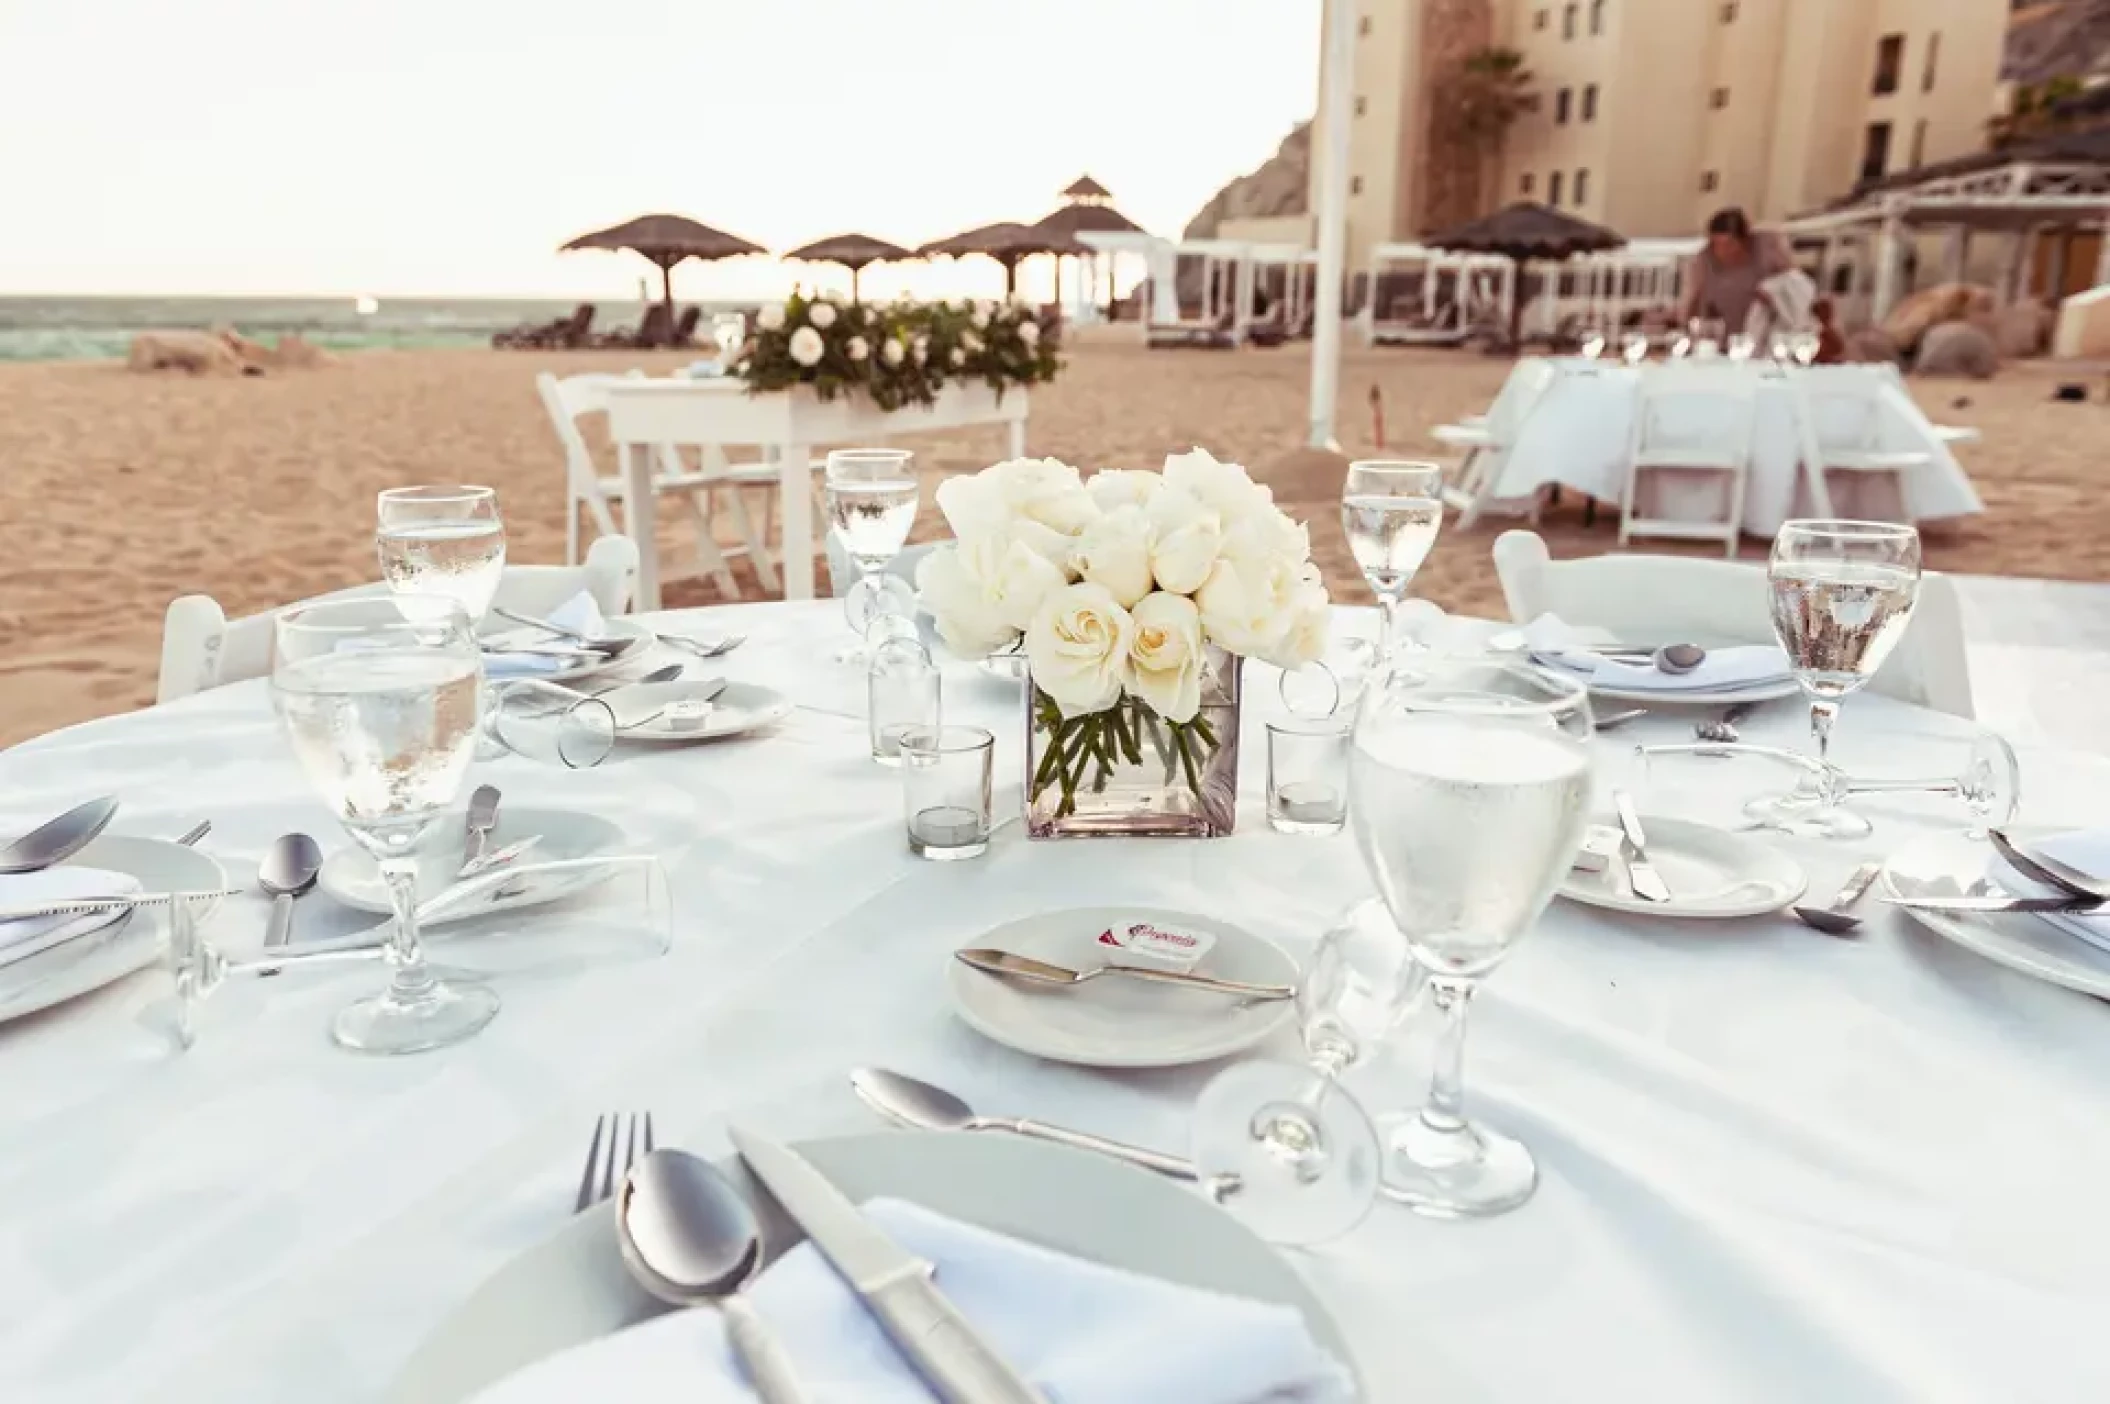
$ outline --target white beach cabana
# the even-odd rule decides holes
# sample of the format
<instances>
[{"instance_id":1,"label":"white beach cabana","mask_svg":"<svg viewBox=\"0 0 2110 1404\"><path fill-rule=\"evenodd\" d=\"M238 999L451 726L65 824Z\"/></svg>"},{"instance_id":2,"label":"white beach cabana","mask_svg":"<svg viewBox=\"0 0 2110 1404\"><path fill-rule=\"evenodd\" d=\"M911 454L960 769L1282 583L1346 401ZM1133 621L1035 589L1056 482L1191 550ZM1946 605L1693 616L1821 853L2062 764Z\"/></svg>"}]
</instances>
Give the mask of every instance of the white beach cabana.
<instances>
[{"instance_id":1,"label":"white beach cabana","mask_svg":"<svg viewBox=\"0 0 2110 1404\"><path fill-rule=\"evenodd\" d=\"M1142 258L1148 269L1150 296L1144 317L1147 336L1155 344L1240 345L1258 318L1257 303L1264 270L1279 269L1289 315L1285 325L1293 328L1310 303L1310 273L1317 255L1299 245L1217 239L1171 240L1148 234L1083 231L1076 237L1096 251L1110 256L1123 252ZM1179 298L1180 275L1199 264L1199 299L1194 316L1188 316Z\"/></svg>"},{"instance_id":2,"label":"white beach cabana","mask_svg":"<svg viewBox=\"0 0 2110 1404\"><path fill-rule=\"evenodd\" d=\"M1366 288L1358 323L1364 344L1454 345L1462 342L1476 323L1489 320L1506 327L1516 292L1516 265L1504 256L1442 251L1416 243L1380 243L1371 248ZM1397 278L1400 265L1407 265L1409 274L1418 277L1419 298L1388 296L1387 278ZM1396 315L1401 307L1418 310L1418 315Z\"/></svg>"},{"instance_id":3,"label":"white beach cabana","mask_svg":"<svg viewBox=\"0 0 2110 1404\"><path fill-rule=\"evenodd\" d=\"M1522 326L1527 335L1554 336L1571 317L1594 327L1611 329L1623 326L1630 315L1656 308L1676 307L1686 267L1704 245L1703 238L1639 238L1618 249L1575 256L1563 263L1545 266L1540 272L1542 286L1527 308Z\"/></svg>"}]
</instances>

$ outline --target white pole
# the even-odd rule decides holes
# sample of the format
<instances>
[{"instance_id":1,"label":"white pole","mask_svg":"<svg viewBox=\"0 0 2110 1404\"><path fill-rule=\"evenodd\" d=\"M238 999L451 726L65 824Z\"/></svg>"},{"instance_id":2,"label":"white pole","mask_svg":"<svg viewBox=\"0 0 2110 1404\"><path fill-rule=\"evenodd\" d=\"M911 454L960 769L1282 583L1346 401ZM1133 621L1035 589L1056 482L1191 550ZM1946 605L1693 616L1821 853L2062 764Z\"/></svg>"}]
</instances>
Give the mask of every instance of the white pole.
<instances>
[{"instance_id":1,"label":"white pole","mask_svg":"<svg viewBox=\"0 0 2110 1404\"><path fill-rule=\"evenodd\" d=\"M1358 0L1327 0L1321 111L1324 134L1318 216L1318 266L1313 337L1308 444L1312 447L1338 452L1333 423L1338 389L1341 331L1341 297L1345 261L1352 91Z\"/></svg>"}]
</instances>

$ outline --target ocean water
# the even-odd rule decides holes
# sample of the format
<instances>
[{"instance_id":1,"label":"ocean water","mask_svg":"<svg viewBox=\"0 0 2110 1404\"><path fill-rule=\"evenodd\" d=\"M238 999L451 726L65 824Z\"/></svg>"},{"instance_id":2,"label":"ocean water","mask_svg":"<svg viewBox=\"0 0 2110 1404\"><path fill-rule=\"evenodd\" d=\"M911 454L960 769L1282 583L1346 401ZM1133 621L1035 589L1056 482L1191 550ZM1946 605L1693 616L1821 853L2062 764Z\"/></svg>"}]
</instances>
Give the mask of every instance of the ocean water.
<instances>
[{"instance_id":1,"label":"ocean water","mask_svg":"<svg viewBox=\"0 0 2110 1404\"><path fill-rule=\"evenodd\" d=\"M547 322L571 314L575 302L546 300L380 298L372 312L363 314L350 298L53 297L0 297L0 361L124 357L134 334L144 330L232 328L253 339L272 342L285 333L297 333L316 345L334 349L403 348L487 345L491 333L529 322ZM603 331L637 324L639 309L633 300L601 301L595 327ZM706 304L706 320L716 308Z\"/></svg>"}]
</instances>

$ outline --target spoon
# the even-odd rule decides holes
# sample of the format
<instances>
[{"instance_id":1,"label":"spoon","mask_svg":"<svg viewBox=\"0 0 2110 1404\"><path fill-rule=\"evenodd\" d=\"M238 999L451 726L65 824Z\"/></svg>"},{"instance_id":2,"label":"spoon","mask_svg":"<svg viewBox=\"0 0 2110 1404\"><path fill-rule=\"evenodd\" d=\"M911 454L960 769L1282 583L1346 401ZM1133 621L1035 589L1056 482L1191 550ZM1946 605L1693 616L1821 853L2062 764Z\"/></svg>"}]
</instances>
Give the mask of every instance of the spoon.
<instances>
[{"instance_id":1,"label":"spoon","mask_svg":"<svg viewBox=\"0 0 2110 1404\"><path fill-rule=\"evenodd\" d=\"M1756 709L1756 703L1746 702L1730 706L1717 718L1697 723L1694 728L1696 739L1719 744L1734 744L1741 738L1736 724Z\"/></svg>"},{"instance_id":2,"label":"spoon","mask_svg":"<svg viewBox=\"0 0 2110 1404\"><path fill-rule=\"evenodd\" d=\"M615 1200L621 1255L633 1278L653 1297L680 1308L714 1304L722 1315L728 1339L765 1404L803 1404L805 1397L782 1346L740 1292L762 1265L759 1227L749 1204L712 1165L685 1151L662 1149L650 1152L629 1170Z\"/></svg>"},{"instance_id":3,"label":"spoon","mask_svg":"<svg viewBox=\"0 0 2110 1404\"><path fill-rule=\"evenodd\" d=\"M2110 885L2047 854L2026 849L2002 829L1996 827L1988 833L1996 851L2025 876L2075 897L2096 901L2110 901Z\"/></svg>"},{"instance_id":4,"label":"spoon","mask_svg":"<svg viewBox=\"0 0 2110 1404\"><path fill-rule=\"evenodd\" d=\"M1792 909L1795 916L1810 927L1833 936L1848 936L1860 925L1862 919L1848 914L1849 910L1865 893L1882 869L1881 861L1870 861L1857 868L1842 887L1832 903L1825 907L1797 905Z\"/></svg>"},{"instance_id":5,"label":"spoon","mask_svg":"<svg viewBox=\"0 0 2110 1404\"><path fill-rule=\"evenodd\" d=\"M1706 660L1707 651L1698 645L1681 643L1668 645L1658 649L1652 655L1653 664L1660 672L1675 676L1688 674L1699 668Z\"/></svg>"},{"instance_id":6,"label":"spoon","mask_svg":"<svg viewBox=\"0 0 2110 1404\"><path fill-rule=\"evenodd\" d=\"M974 948L954 952L960 962L988 974L1040 984L1073 987L1105 975L1121 975L1145 981L1180 986L1259 1001L1288 1000L1296 995L1295 986L1237 981L1198 974L1111 962L1082 971L996 948Z\"/></svg>"},{"instance_id":7,"label":"spoon","mask_svg":"<svg viewBox=\"0 0 2110 1404\"><path fill-rule=\"evenodd\" d=\"M875 1068L858 1068L851 1073L851 1084L859 1098L888 1120L909 1128L933 1131L1000 1131L1104 1154L1181 1180L1199 1179L1195 1166L1185 1159L1101 1137L1027 1119L986 1117L975 1114L967 1103L946 1090L901 1073Z\"/></svg>"},{"instance_id":8,"label":"spoon","mask_svg":"<svg viewBox=\"0 0 2110 1404\"><path fill-rule=\"evenodd\" d=\"M303 833L291 833L276 839L265 857L259 872L259 887L274 899L264 942L268 949L288 944L291 937L295 901L313 888L323 861L323 855L315 840Z\"/></svg>"},{"instance_id":9,"label":"spoon","mask_svg":"<svg viewBox=\"0 0 2110 1404\"><path fill-rule=\"evenodd\" d=\"M0 874L17 874L37 871L62 863L98 836L114 817L118 804L116 797L103 797L75 807L0 848Z\"/></svg>"}]
</instances>

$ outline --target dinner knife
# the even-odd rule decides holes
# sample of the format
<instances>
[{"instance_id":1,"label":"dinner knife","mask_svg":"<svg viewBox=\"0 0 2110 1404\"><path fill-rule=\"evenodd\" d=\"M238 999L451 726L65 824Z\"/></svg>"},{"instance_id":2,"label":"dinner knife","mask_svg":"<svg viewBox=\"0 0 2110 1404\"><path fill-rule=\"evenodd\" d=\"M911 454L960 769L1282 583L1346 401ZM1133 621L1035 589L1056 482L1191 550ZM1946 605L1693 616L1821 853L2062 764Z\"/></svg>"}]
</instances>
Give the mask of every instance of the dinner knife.
<instances>
[{"instance_id":1,"label":"dinner knife","mask_svg":"<svg viewBox=\"0 0 2110 1404\"><path fill-rule=\"evenodd\" d=\"M0 909L0 922L54 916L87 914L169 904L189 900L209 900L240 895L241 889L204 889L156 893L77 898L35 905Z\"/></svg>"},{"instance_id":2,"label":"dinner knife","mask_svg":"<svg viewBox=\"0 0 2110 1404\"><path fill-rule=\"evenodd\" d=\"M1667 903L1674 899L1670 888L1647 857L1645 833L1630 796L1624 790L1616 790L1613 795L1615 807L1627 845L1632 849L1632 858L1627 864L1628 877L1635 893L1644 900L1657 903Z\"/></svg>"},{"instance_id":3,"label":"dinner knife","mask_svg":"<svg viewBox=\"0 0 2110 1404\"><path fill-rule=\"evenodd\" d=\"M1911 910L1968 913L2028 913L2082 916L2110 915L2110 904L2069 897L2015 897L2002 894L1970 894L1946 896L1884 896L1881 900L1887 904Z\"/></svg>"},{"instance_id":4,"label":"dinner knife","mask_svg":"<svg viewBox=\"0 0 2110 1404\"><path fill-rule=\"evenodd\" d=\"M1048 1404L1043 1396L1000 1356L933 1283L933 1265L910 1254L875 1228L838 1188L796 1152L756 1132L734 1125L727 1133L744 1162L862 1300L908 1362L945 1404Z\"/></svg>"}]
</instances>

